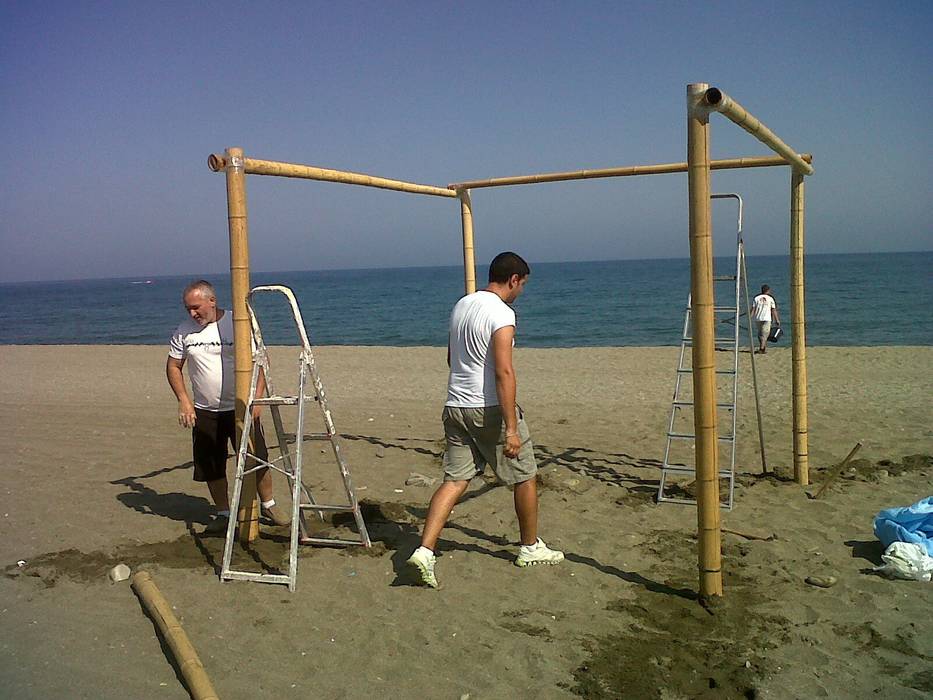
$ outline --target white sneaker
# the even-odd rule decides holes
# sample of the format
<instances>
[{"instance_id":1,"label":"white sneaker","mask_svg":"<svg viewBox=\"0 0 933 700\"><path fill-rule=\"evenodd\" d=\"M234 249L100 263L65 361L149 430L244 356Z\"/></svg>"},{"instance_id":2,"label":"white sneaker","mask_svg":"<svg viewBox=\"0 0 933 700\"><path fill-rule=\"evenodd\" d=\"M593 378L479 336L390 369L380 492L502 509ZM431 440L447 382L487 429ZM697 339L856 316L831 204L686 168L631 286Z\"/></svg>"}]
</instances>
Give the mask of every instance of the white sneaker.
<instances>
[{"instance_id":1,"label":"white sneaker","mask_svg":"<svg viewBox=\"0 0 933 700\"><path fill-rule=\"evenodd\" d=\"M563 552L550 549L539 537L534 545L521 545L515 564L520 567L533 566L539 564L543 564L554 565L564 560L564 556Z\"/></svg>"},{"instance_id":2,"label":"white sneaker","mask_svg":"<svg viewBox=\"0 0 933 700\"><path fill-rule=\"evenodd\" d=\"M419 572L421 582L426 585L433 588L438 588L438 583L434 571L436 558L433 552L429 549L420 545L408 559L406 563Z\"/></svg>"}]
</instances>

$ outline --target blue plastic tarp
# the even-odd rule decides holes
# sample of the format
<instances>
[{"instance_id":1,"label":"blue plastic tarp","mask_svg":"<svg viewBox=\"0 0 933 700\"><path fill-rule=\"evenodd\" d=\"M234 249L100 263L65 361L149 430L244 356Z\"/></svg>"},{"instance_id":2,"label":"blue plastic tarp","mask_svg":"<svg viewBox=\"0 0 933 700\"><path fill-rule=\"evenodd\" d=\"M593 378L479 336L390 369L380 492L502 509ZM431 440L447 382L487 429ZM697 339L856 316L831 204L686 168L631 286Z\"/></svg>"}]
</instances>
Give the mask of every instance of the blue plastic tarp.
<instances>
[{"instance_id":1,"label":"blue plastic tarp","mask_svg":"<svg viewBox=\"0 0 933 700\"><path fill-rule=\"evenodd\" d=\"M918 544L925 549L929 556L933 556L933 496L922 499L911 506L892 508L883 510L874 518L874 532L886 549L894 542L898 541Z\"/></svg>"}]
</instances>

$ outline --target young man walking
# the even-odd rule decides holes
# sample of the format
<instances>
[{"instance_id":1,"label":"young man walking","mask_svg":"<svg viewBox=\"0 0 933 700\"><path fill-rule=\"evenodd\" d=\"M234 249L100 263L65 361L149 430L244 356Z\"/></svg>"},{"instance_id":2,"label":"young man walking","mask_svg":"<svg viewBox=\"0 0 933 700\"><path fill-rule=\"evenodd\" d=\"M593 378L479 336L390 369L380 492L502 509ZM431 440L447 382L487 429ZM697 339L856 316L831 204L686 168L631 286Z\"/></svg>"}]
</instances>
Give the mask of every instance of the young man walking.
<instances>
[{"instance_id":1,"label":"young man walking","mask_svg":"<svg viewBox=\"0 0 933 700\"><path fill-rule=\"evenodd\" d=\"M770 286L762 285L760 294L754 298L752 313L756 323L759 348L755 354L765 354L768 340L772 326L772 322L780 324L779 316L776 303L770 293Z\"/></svg>"},{"instance_id":2,"label":"young man walking","mask_svg":"<svg viewBox=\"0 0 933 700\"><path fill-rule=\"evenodd\" d=\"M556 564L564 559L563 553L549 548L537 536L538 501L535 475L537 471L530 434L516 401L517 382L512 362L512 350L515 333L515 314L510 306L522 292L530 273L529 265L516 253L504 252L495 257L490 265L488 286L484 290L465 296L455 305L450 317L448 355L449 368L448 395L443 414L446 443L444 462L444 482L433 495L422 535L421 544L406 562L417 571L423 584L437 588L434 551L439 536L453 508L466 490L470 481L490 464L501 482L514 487L514 504L519 524L521 544L515 564L522 567L538 564Z\"/></svg>"}]
</instances>

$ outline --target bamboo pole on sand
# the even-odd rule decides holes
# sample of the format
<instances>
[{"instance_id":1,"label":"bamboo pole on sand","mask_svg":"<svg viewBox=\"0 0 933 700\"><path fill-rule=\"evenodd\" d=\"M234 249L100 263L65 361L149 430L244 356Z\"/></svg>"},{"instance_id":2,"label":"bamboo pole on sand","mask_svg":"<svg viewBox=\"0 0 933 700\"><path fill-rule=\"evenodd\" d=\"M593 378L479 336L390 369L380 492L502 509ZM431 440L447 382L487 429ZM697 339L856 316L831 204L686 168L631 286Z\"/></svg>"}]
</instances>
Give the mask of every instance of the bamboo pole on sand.
<instances>
[{"instance_id":1,"label":"bamboo pole on sand","mask_svg":"<svg viewBox=\"0 0 933 700\"><path fill-rule=\"evenodd\" d=\"M689 207L689 231L691 262L692 328L692 367L694 394L694 429L696 449L699 592L701 600L722 595L721 550L715 358L714 353L714 312L712 238L710 203L709 132L708 111L700 104L709 85L699 83L687 85L687 148Z\"/></svg>"},{"instance_id":2,"label":"bamboo pole on sand","mask_svg":"<svg viewBox=\"0 0 933 700\"><path fill-rule=\"evenodd\" d=\"M307 179L357 185L419 194L423 194L451 198L457 198L457 193L445 188L390 179L358 173L328 169L304 165L248 158L243 158L243 167L245 174L252 174ZM211 170L218 172L226 167L226 156L212 154L208 159L208 164Z\"/></svg>"},{"instance_id":3,"label":"bamboo pole on sand","mask_svg":"<svg viewBox=\"0 0 933 700\"><path fill-rule=\"evenodd\" d=\"M465 189L469 189L578 180L687 172L688 166L686 162L676 163L594 169L515 176L469 181L447 185L449 189L459 191ZM781 156L767 156L765 157L746 157L709 161L711 170L765 167L786 166L788 162ZM808 163L811 158L810 154L800 154L803 160Z\"/></svg>"},{"instance_id":4,"label":"bamboo pole on sand","mask_svg":"<svg viewBox=\"0 0 933 700\"><path fill-rule=\"evenodd\" d=\"M476 291L475 258L473 227L472 205L469 191L465 189L457 192L461 205L461 211L464 267L465 293L470 294Z\"/></svg>"},{"instance_id":5,"label":"bamboo pole on sand","mask_svg":"<svg viewBox=\"0 0 933 700\"><path fill-rule=\"evenodd\" d=\"M787 162L807 175L813 174L813 168L804 158L784 142L766 126L731 98L717 88L709 88L702 100L708 108L722 114L755 137L784 158Z\"/></svg>"},{"instance_id":6,"label":"bamboo pole on sand","mask_svg":"<svg viewBox=\"0 0 933 700\"><path fill-rule=\"evenodd\" d=\"M252 375L251 326L246 305L246 298L250 290L248 227L243 152L241 148L228 148L225 154L225 165L228 205L228 218L234 331L236 444L240 444ZM239 512L237 514L239 539L244 543L252 541L258 536L258 510L256 500L256 474L252 473L243 477Z\"/></svg>"},{"instance_id":7,"label":"bamboo pole on sand","mask_svg":"<svg viewBox=\"0 0 933 700\"><path fill-rule=\"evenodd\" d=\"M212 685L195 649L172 611L171 606L161 593L148 572L140 571L133 576L131 586L141 600L146 611L153 620L162 636L166 641L180 670L191 695L196 700L220 700Z\"/></svg>"},{"instance_id":8,"label":"bamboo pole on sand","mask_svg":"<svg viewBox=\"0 0 933 700\"><path fill-rule=\"evenodd\" d=\"M806 353L804 251L804 205L805 199L804 174L793 168L791 175L790 273L792 318L792 396L794 469L795 479L798 484L805 486L809 483L808 456L808 387Z\"/></svg>"}]
</instances>

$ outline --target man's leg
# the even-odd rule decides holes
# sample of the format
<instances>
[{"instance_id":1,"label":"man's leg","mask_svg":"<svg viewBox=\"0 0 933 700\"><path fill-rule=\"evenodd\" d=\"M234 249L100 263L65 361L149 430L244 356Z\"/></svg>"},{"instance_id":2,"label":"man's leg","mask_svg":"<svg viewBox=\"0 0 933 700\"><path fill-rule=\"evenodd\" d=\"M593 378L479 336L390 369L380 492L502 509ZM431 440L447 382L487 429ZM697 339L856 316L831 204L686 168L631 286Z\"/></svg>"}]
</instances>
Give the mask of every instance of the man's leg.
<instances>
[{"instance_id":1,"label":"man's leg","mask_svg":"<svg viewBox=\"0 0 933 700\"><path fill-rule=\"evenodd\" d=\"M229 512L228 484L226 474L226 463L227 459L226 440L223 436L221 421L218 413L196 408L196 422L192 430L192 438L194 473L194 480L206 483L211 497L216 507L217 515L205 528L204 534L218 534L226 529Z\"/></svg>"},{"instance_id":2,"label":"man's leg","mask_svg":"<svg viewBox=\"0 0 933 700\"><path fill-rule=\"evenodd\" d=\"M261 506L261 512L270 519L277 526L288 526L292 519L285 509L275 503L273 495L272 476L272 469L265 468L255 471L257 492ZM268 461L268 450L258 416L252 422L252 432L248 450L261 460ZM231 433L230 439L235 455L239 447L235 442L235 429ZM255 466L255 462L248 460L248 467Z\"/></svg>"},{"instance_id":3,"label":"man's leg","mask_svg":"<svg viewBox=\"0 0 933 700\"><path fill-rule=\"evenodd\" d=\"M765 322L759 321L755 323L757 323L758 331L757 335L759 343L758 353L764 353L766 349L767 335L765 331Z\"/></svg>"},{"instance_id":4,"label":"man's leg","mask_svg":"<svg viewBox=\"0 0 933 700\"><path fill-rule=\"evenodd\" d=\"M437 490L431 500L422 536L421 545L433 551L435 547L440 534L447 521L452 510L467 488L470 481L445 481Z\"/></svg>"},{"instance_id":5,"label":"man's leg","mask_svg":"<svg viewBox=\"0 0 933 700\"><path fill-rule=\"evenodd\" d=\"M422 583L433 588L438 588L438 583L434 571L436 559L434 551L440 533L446 523L450 513L468 486L469 480L444 481L432 497L422 537L422 543L407 560L407 565L417 570L420 576Z\"/></svg>"},{"instance_id":6,"label":"man's leg","mask_svg":"<svg viewBox=\"0 0 933 700\"><path fill-rule=\"evenodd\" d=\"M206 482L211 496L218 511L229 511L228 482L226 477Z\"/></svg>"},{"instance_id":7,"label":"man's leg","mask_svg":"<svg viewBox=\"0 0 933 700\"><path fill-rule=\"evenodd\" d=\"M537 535L538 514L537 481L536 477L537 469L530 432L524 420L522 411L519 409L518 431L522 445L519 455L515 458L506 458L502 455L497 455L497 473L507 483L514 483L513 490L514 507L519 523L521 543L515 564L520 567L533 566L539 564L556 564L564 560L563 552L549 548Z\"/></svg>"},{"instance_id":8,"label":"man's leg","mask_svg":"<svg viewBox=\"0 0 933 700\"><path fill-rule=\"evenodd\" d=\"M515 510L519 523L521 545L534 545L537 541L537 525L538 513L537 482L535 477L514 485L513 497Z\"/></svg>"}]
</instances>

